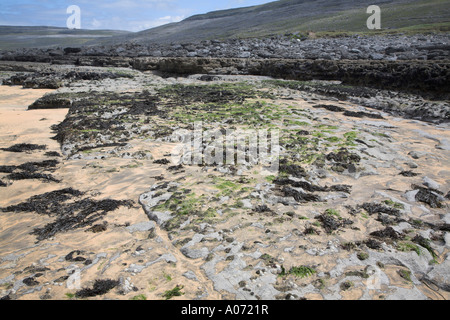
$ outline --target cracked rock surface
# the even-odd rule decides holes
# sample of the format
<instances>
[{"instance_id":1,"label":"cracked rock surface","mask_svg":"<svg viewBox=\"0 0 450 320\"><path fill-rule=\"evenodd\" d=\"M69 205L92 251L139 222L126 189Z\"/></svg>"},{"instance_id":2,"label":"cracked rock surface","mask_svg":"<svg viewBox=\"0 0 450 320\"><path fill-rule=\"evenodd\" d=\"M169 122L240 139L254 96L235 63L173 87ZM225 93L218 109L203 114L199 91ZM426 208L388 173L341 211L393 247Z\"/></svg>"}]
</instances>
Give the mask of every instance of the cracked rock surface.
<instances>
[{"instance_id":1,"label":"cracked rock surface","mask_svg":"<svg viewBox=\"0 0 450 320\"><path fill-rule=\"evenodd\" d=\"M448 113L432 111L448 109L448 101L430 101L419 107L414 95L359 87L345 88L335 81L284 81L249 75L208 76L203 74L164 78L152 73L123 68L86 67L83 72L95 72L99 77L68 76L75 67L66 66L58 71L69 80L58 89L24 89L12 86L1 86L0 155L0 298L5 299L162 299L169 290L182 290L182 299L370 299L449 299L449 219L450 164ZM240 130L265 130L272 135L279 131L279 145L272 148L279 153L277 171L253 155L244 156L251 148L233 148L233 156L224 163L207 162L217 154L202 152L218 144L212 137L224 132L237 139ZM195 123L201 123L206 140L194 135ZM429 114L417 118L419 108L425 108ZM185 141L192 141L192 149L180 148ZM398 109L382 106L383 101L398 105ZM28 179L17 179L12 173L23 173ZM197 163L188 162L201 152ZM112 78L111 74L128 74Z\"/></svg>"}]
</instances>

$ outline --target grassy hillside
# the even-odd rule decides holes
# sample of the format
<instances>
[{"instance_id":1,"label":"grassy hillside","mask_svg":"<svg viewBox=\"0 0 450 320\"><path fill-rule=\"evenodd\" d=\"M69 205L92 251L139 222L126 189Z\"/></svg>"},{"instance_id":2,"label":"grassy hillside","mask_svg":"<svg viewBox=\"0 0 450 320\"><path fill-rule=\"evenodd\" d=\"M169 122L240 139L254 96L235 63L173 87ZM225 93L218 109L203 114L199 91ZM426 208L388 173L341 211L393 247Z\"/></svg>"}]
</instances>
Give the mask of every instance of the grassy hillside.
<instances>
[{"instance_id":1,"label":"grassy hillside","mask_svg":"<svg viewBox=\"0 0 450 320\"><path fill-rule=\"evenodd\" d=\"M268 4L250 7L219 11L193 16L180 22L136 33L126 38L144 42L170 42L212 39L223 39L233 37L262 37L277 34L312 31L324 34L328 32L369 32L366 26L366 22L369 16L366 12L367 7L373 4L374 0L361 0L357 2L348 0L280 0ZM450 2L446 0L380 0L376 2L382 10L382 30L419 31L450 31Z\"/></svg>"},{"instance_id":2,"label":"grassy hillside","mask_svg":"<svg viewBox=\"0 0 450 320\"><path fill-rule=\"evenodd\" d=\"M374 4L374 0L360 0L356 2L352 0L280 0L262 5L212 12L205 14L192 16L182 21L135 33L105 30L69 30L65 28L41 27L0 27L0 49L12 49L22 47L73 46L107 44L118 44L128 41L143 43L158 43L189 42L203 40L234 38L263 37L280 34L313 32L317 36L336 36L355 33L375 34L399 32L413 33L422 32L450 32L450 0L377 0L376 4L381 7L382 30L376 31L367 29L366 22L369 16L366 12L368 6Z\"/></svg>"},{"instance_id":3,"label":"grassy hillside","mask_svg":"<svg viewBox=\"0 0 450 320\"><path fill-rule=\"evenodd\" d=\"M125 31L105 30L70 30L66 28L50 27L41 26L36 27L0 26L0 50L4 50L20 48L56 47L79 46L95 39L100 39L129 34L130 33Z\"/></svg>"}]
</instances>

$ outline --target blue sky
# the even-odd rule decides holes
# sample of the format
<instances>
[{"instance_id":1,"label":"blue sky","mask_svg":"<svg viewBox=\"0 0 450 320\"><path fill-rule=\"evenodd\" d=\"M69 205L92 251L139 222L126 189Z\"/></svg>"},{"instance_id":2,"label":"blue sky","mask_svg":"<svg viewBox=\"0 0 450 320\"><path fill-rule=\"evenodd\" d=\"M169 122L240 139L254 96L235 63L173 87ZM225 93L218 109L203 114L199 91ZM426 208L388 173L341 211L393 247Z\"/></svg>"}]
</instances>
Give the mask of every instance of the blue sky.
<instances>
[{"instance_id":1,"label":"blue sky","mask_svg":"<svg viewBox=\"0 0 450 320\"><path fill-rule=\"evenodd\" d=\"M137 31L147 29L171 22L177 22L195 14L205 13L210 11L255 5L271 2L274 0L200 0L196 1L188 0L39 0L35 1L25 0L1 0L0 9L0 25L31 26L39 25L65 27L67 19L70 15L65 12L70 5L78 5L81 10L81 28L86 29L111 29Z\"/></svg>"}]
</instances>

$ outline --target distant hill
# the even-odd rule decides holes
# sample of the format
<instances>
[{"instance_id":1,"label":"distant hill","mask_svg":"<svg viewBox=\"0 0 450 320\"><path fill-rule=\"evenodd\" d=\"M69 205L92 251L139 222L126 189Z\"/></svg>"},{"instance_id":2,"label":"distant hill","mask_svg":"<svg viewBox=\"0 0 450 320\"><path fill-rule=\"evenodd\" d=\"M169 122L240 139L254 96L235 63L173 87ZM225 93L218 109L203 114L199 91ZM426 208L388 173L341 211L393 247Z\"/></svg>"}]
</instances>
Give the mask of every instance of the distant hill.
<instances>
[{"instance_id":1,"label":"distant hill","mask_svg":"<svg viewBox=\"0 0 450 320\"><path fill-rule=\"evenodd\" d=\"M190 17L178 23L173 23L135 33L121 31L101 30L69 30L65 28L43 27L0 27L0 49L12 49L22 47L71 46L120 44L126 42L133 42L143 44L158 43L162 44L175 43L184 43L205 40L221 40L231 38L266 37L277 34L315 32L332 36L344 32L369 32L366 26L366 22L369 16L366 12L368 6L375 4L380 6L383 32L397 30L408 32L424 31L431 30L450 31L450 0L327 0L279 0L262 5L226 10L216 11Z\"/></svg>"},{"instance_id":2,"label":"distant hill","mask_svg":"<svg viewBox=\"0 0 450 320\"><path fill-rule=\"evenodd\" d=\"M79 46L93 40L97 40L130 34L131 33L126 31L106 30L71 30L67 28L40 26L25 27L23 26L0 26L0 50L4 50L22 48L31 48L58 47Z\"/></svg>"},{"instance_id":3,"label":"distant hill","mask_svg":"<svg viewBox=\"0 0 450 320\"><path fill-rule=\"evenodd\" d=\"M135 33L122 37L114 37L107 42L124 41L130 41L142 43L156 42L160 43L181 42L233 38L260 37L283 33L293 33L311 31L342 31L367 32L366 22L369 16L366 12L368 6L376 3L382 9L382 28L386 29L431 27L429 25L437 25L450 31L450 0L361 0L357 1L349 0L281 0L262 5L212 12L205 14L192 16L182 21Z\"/></svg>"}]
</instances>

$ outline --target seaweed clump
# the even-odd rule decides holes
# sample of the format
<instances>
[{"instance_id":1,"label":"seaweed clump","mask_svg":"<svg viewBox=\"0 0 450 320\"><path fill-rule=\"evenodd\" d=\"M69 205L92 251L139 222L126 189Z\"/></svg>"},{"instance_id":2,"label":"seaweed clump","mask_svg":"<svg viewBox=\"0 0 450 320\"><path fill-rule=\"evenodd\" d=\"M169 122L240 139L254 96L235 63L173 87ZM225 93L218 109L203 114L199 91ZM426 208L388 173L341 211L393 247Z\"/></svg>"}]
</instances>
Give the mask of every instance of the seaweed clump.
<instances>
[{"instance_id":1,"label":"seaweed clump","mask_svg":"<svg viewBox=\"0 0 450 320\"><path fill-rule=\"evenodd\" d=\"M308 202L319 202L322 200L319 196L312 194L299 191L289 187L285 187L281 190L282 192L284 197L293 197L296 201L301 203Z\"/></svg>"},{"instance_id":2,"label":"seaweed clump","mask_svg":"<svg viewBox=\"0 0 450 320\"><path fill-rule=\"evenodd\" d=\"M371 214L382 213L387 214L393 216L399 217L401 215L401 211L399 209L386 206L381 204L373 203L365 203L360 206L359 207L365 210L368 214L373 215Z\"/></svg>"},{"instance_id":3,"label":"seaweed clump","mask_svg":"<svg viewBox=\"0 0 450 320\"><path fill-rule=\"evenodd\" d=\"M9 174L6 178L13 180L19 180L38 179L42 180L46 182L50 182L50 181L59 183L60 181L51 175L43 173L37 171L54 171L56 167L59 162L56 160L46 160L41 162L28 162L17 166L13 165L4 165L0 166L0 172Z\"/></svg>"},{"instance_id":4,"label":"seaweed clump","mask_svg":"<svg viewBox=\"0 0 450 320\"><path fill-rule=\"evenodd\" d=\"M16 144L7 148L0 148L0 150L4 151L17 153L24 152L28 152L38 150L44 150L48 147L45 145L41 145L33 144L23 143L21 144Z\"/></svg>"},{"instance_id":5,"label":"seaweed clump","mask_svg":"<svg viewBox=\"0 0 450 320\"><path fill-rule=\"evenodd\" d=\"M399 240L404 238L401 234L396 231L391 227L387 227L383 230L381 230L373 232L369 235L382 239L386 239Z\"/></svg>"},{"instance_id":6,"label":"seaweed clump","mask_svg":"<svg viewBox=\"0 0 450 320\"><path fill-rule=\"evenodd\" d=\"M132 207L135 202L128 200L115 200L109 199L99 200L95 200L88 198L80 199L83 193L77 190L70 188L59 190L32 197L26 201L17 205L2 208L1 211L6 212L35 212L38 214L47 215L52 217L56 217L56 220L40 228L36 228L30 233L37 236L38 241L48 239L56 234L90 226L103 218L107 213L115 210L122 206Z\"/></svg>"},{"instance_id":7,"label":"seaweed clump","mask_svg":"<svg viewBox=\"0 0 450 320\"><path fill-rule=\"evenodd\" d=\"M78 298L86 298L93 297L106 294L107 293L119 285L119 281L115 280L108 279L104 280L96 280L92 288L84 288L76 292L75 295Z\"/></svg>"},{"instance_id":8,"label":"seaweed clump","mask_svg":"<svg viewBox=\"0 0 450 320\"><path fill-rule=\"evenodd\" d=\"M443 194L441 191L435 189L422 187L420 186L414 185L412 186L414 190L418 190L417 194L415 196L415 200L421 202L428 204L431 208L442 208L443 206L442 202L440 202L444 199Z\"/></svg>"},{"instance_id":9,"label":"seaweed clump","mask_svg":"<svg viewBox=\"0 0 450 320\"><path fill-rule=\"evenodd\" d=\"M318 219L322 224L323 227L328 234L330 234L334 231L338 230L342 225L342 223L337 219L328 214L324 214L320 216L319 215Z\"/></svg>"},{"instance_id":10,"label":"seaweed clump","mask_svg":"<svg viewBox=\"0 0 450 320\"><path fill-rule=\"evenodd\" d=\"M356 165L361 161L361 157L355 153L350 152L346 148L342 148L336 152L332 152L326 155L326 159L332 163L332 170L338 172L342 172L349 169L349 172L356 172Z\"/></svg>"},{"instance_id":11,"label":"seaweed clump","mask_svg":"<svg viewBox=\"0 0 450 320\"><path fill-rule=\"evenodd\" d=\"M32 173L28 172L24 171L26 172L19 172L13 173L7 176L10 180L23 180L38 179L42 180L46 182L53 182L60 183L61 181L49 174L37 173Z\"/></svg>"}]
</instances>

